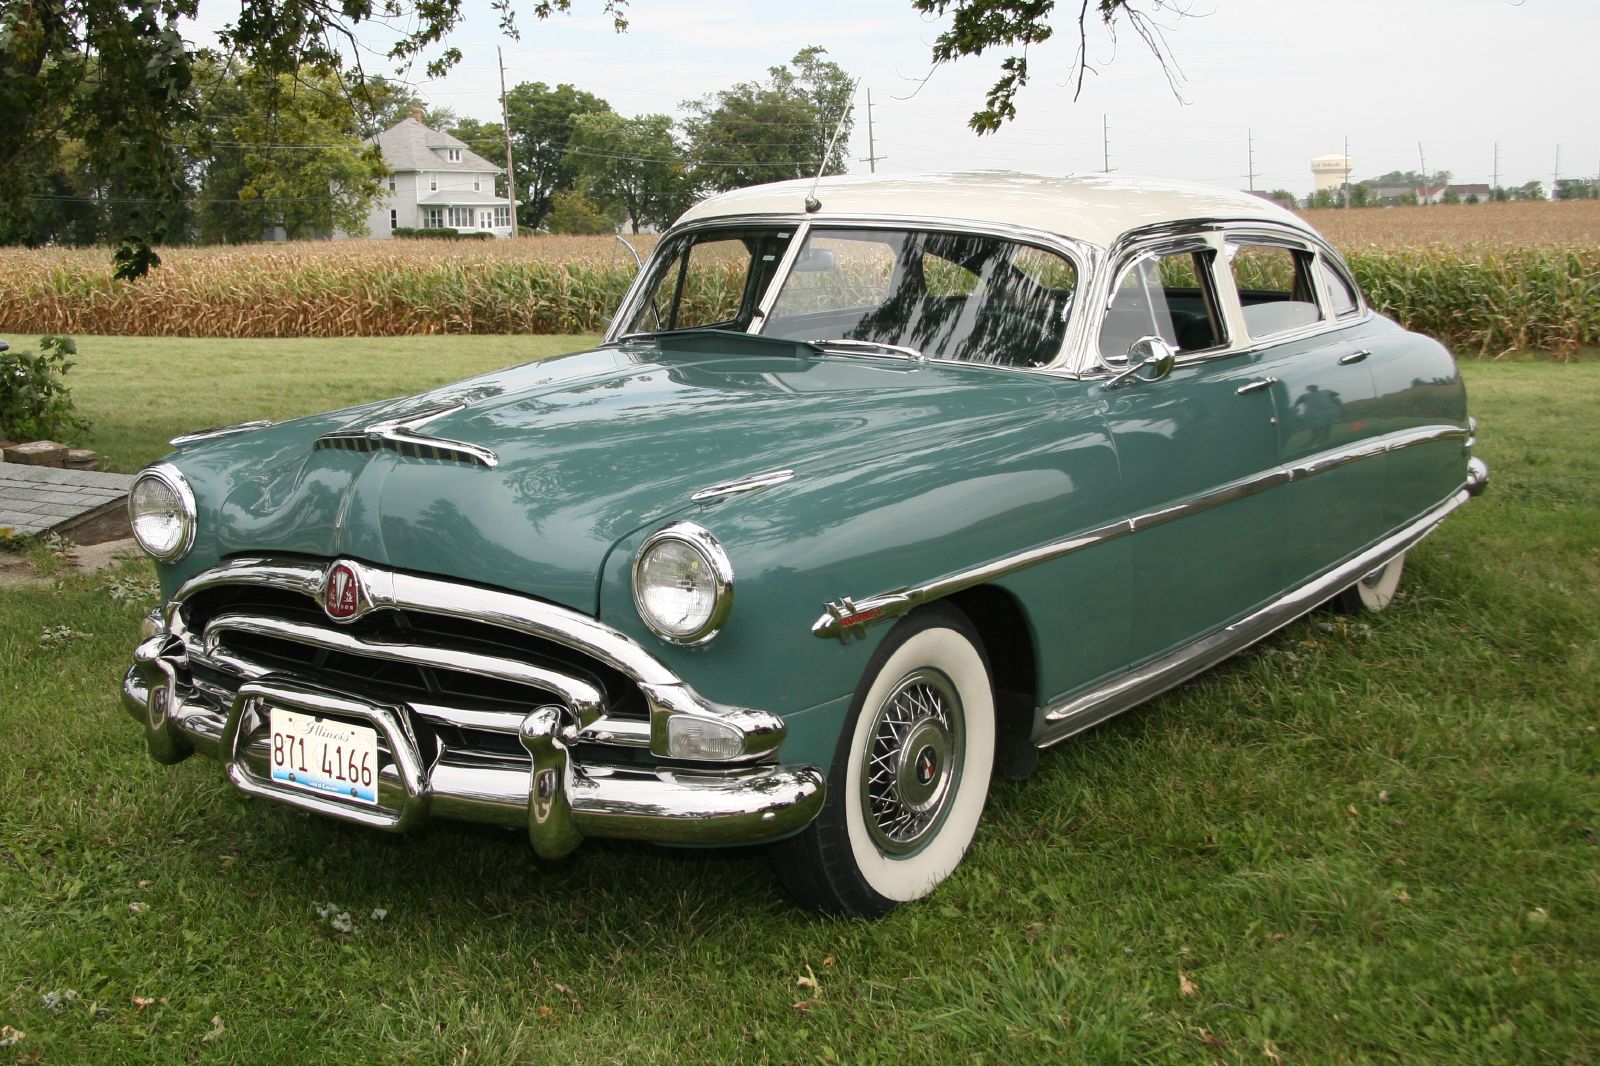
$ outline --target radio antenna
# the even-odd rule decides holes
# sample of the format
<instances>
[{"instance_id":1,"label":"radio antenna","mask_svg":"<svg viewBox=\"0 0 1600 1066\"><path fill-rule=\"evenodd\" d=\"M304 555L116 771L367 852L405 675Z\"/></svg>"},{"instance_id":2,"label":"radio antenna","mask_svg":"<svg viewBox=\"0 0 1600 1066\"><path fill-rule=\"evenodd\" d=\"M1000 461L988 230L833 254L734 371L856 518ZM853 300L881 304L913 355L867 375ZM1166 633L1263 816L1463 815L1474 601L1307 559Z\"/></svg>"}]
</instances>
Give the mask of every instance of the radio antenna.
<instances>
[{"instance_id":1,"label":"radio antenna","mask_svg":"<svg viewBox=\"0 0 1600 1066\"><path fill-rule=\"evenodd\" d=\"M852 85L852 89L827 147L821 160L810 190L804 202L804 208L807 213L816 213L822 206L815 194L828 162L831 157L838 138L853 108L853 102L861 80L859 77Z\"/></svg>"}]
</instances>

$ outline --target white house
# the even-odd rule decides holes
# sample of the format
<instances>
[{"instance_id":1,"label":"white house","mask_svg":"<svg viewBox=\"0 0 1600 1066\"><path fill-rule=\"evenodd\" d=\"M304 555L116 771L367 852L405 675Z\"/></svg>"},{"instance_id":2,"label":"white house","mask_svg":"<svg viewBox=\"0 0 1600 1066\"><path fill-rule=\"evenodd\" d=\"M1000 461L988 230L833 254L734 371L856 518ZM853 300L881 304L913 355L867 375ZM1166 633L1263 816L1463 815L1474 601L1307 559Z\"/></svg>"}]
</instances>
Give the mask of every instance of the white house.
<instances>
[{"instance_id":1,"label":"white house","mask_svg":"<svg viewBox=\"0 0 1600 1066\"><path fill-rule=\"evenodd\" d=\"M505 171L472 151L460 139L424 126L419 108L407 118L367 142L378 146L389 169L385 194L375 204L367 219L370 237L389 240L395 228L452 228L463 232L488 231L499 237L513 237L511 201L496 194L496 177Z\"/></svg>"}]
</instances>

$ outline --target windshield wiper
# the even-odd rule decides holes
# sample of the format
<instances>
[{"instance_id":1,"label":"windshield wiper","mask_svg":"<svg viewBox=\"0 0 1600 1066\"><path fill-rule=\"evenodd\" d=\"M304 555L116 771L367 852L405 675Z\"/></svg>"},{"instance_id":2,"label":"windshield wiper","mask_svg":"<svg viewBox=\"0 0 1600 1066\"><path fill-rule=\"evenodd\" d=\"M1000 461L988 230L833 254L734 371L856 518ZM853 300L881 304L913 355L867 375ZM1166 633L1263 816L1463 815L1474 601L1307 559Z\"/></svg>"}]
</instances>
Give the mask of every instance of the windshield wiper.
<instances>
[{"instance_id":1,"label":"windshield wiper","mask_svg":"<svg viewBox=\"0 0 1600 1066\"><path fill-rule=\"evenodd\" d=\"M810 342L823 349L866 350L901 355L913 362L926 362L927 358L919 349L876 341L852 339L829 339Z\"/></svg>"}]
</instances>

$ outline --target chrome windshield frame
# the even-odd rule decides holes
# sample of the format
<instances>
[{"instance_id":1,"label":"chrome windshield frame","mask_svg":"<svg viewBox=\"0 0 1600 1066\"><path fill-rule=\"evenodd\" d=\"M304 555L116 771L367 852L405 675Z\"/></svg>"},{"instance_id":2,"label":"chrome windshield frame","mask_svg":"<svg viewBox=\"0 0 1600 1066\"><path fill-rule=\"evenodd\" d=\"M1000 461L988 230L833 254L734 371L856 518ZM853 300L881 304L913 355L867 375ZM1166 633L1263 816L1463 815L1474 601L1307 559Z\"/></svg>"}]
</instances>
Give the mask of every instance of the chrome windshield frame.
<instances>
[{"instance_id":1,"label":"chrome windshield frame","mask_svg":"<svg viewBox=\"0 0 1600 1066\"><path fill-rule=\"evenodd\" d=\"M1064 257L1078 274L1064 343L1049 364L1039 367L1010 367L928 356L930 362L966 366L982 366L999 371L1077 375L1073 357L1087 333L1086 320L1097 316L1087 315L1082 297L1096 277L1106 257L1104 248L1046 231L1011 225L937 216L822 213L811 215L796 214L741 214L702 219L676 227L664 234L645 270L640 272L620 306L605 341L614 344L623 334L623 324L632 321L659 267L658 261L664 248L681 235L707 230L767 227L778 229L793 227L788 248L762 295L746 332L760 335L766 319L788 279L798 255L812 229L888 230L978 234L1033 246Z\"/></svg>"}]
</instances>

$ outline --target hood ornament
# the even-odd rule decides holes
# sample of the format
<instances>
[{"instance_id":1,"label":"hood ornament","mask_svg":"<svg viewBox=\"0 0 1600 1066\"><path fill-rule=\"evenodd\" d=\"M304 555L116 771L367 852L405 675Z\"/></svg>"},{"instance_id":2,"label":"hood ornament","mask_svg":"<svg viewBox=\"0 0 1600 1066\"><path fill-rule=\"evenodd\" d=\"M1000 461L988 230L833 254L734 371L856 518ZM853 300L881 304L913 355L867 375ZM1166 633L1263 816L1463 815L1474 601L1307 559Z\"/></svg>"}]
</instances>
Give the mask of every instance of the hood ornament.
<instances>
[{"instance_id":1,"label":"hood ornament","mask_svg":"<svg viewBox=\"0 0 1600 1066\"><path fill-rule=\"evenodd\" d=\"M460 461L493 469L499 462L496 452L481 446L429 435L419 432L422 426L433 420L464 409L467 404L456 404L398 418L375 422L363 428L344 428L320 436L312 443L315 449L331 448L361 452L370 452L383 449L414 458Z\"/></svg>"}]
</instances>

